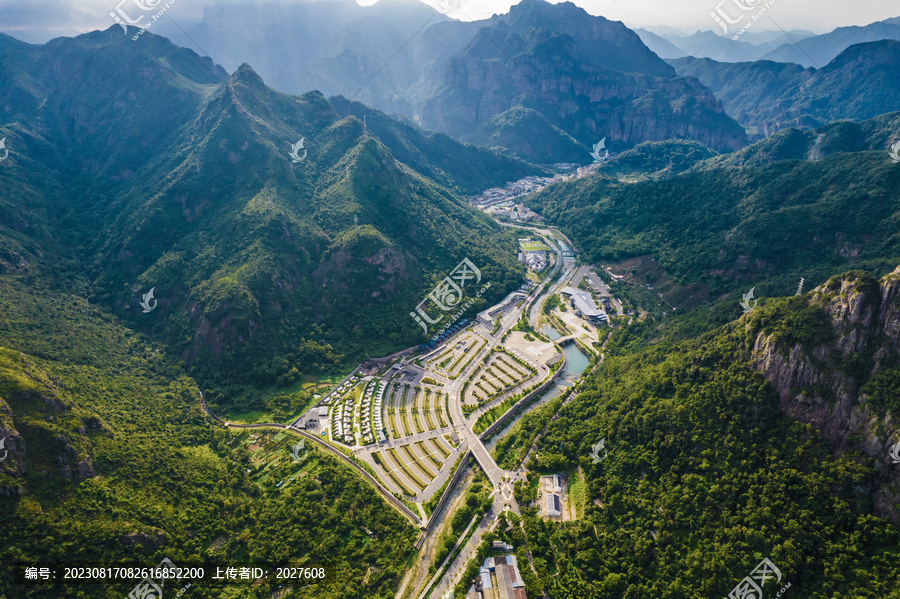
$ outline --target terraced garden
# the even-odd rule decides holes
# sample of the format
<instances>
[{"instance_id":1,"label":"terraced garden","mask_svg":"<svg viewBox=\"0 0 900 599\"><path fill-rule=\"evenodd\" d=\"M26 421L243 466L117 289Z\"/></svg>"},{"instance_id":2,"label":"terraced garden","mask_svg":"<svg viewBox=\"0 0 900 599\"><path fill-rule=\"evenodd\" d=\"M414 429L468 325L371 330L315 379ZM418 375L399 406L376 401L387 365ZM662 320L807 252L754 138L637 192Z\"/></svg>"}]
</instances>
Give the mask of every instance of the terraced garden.
<instances>
[{"instance_id":1,"label":"terraced garden","mask_svg":"<svg viewBox=\"0 0 900 599\"><path fill-rule=\"evenodd\" d=\"M372 456L375 461L381 468L394 485L410 496L415 496L425 487L417 485L407 471L400 463L393 448L382 451L373 453Z\"/></svg>"},{"instance_id":2,"label":"terraced garden","mask_svg":"<svg viewBox=\"0 0 900 599\"><path fill-rule=\"evenodd\" d=\"M486 344L487 340L480 336L471 332L466 332L457 339L448 347L434 358L426 362L426 367L435 373L453 380L457 378L460 373Z\"/></svg>"},{"instance_id":3,"label":"terraced garden","mask_svg":"<svg viewBox=\"0 0 900 599\"><path fill-rule=\"evenodd\" d=\"M451 456L451 450L448 442L441 438L432 438L416 442L412 444L405 444L395 448L388 448L371 454L375 461L390 481L408 495L415 496L427 487L438 475L444 463Z\"/></svg>"},{"instance_id":4,"label":"terraced garden","mask_svg":"<svg viewBox=\"0 0 900 599\"><path fill-rule=\"evenodd\" d=\"M464 401L464 408L469 411L515 389L537 373L533 367L504 352L496 352L491 357L486 367L483 367L473 375L466 387Z\"/></svg>"},{"instance_id":5,"label":"terraced garden","mask_svg":"<svg viewBox=\"0 0 900 599\"><path fill-rule=\"evenodd\" d=\"M385 416L384 420L388 430L388 438L397 439L450 426L450 420L446 405L447 399L447 393L428 387L412 387L408 385L399 385L388 390L384 404Z\"/></svg>"}]
</instances>

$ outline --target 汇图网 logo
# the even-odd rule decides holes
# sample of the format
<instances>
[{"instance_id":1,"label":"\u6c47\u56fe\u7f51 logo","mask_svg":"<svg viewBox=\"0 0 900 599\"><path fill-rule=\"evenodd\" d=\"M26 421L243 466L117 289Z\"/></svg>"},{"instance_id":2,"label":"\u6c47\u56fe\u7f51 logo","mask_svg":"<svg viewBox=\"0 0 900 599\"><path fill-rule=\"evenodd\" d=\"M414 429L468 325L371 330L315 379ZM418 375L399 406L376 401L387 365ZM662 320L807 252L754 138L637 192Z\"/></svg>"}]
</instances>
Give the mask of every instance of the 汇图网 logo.
<instances>
[{"instance_id":1,"label":"\u6c47\u56fe\u7f51 logo","mask_svg":"<svg viewBox=\"0 0 900 599\"><path fill-rule=\"evenodd\" d=\"M132 18L126 11L123 6L130 2L136 9L142 13L148 13L154 10L160 5L163 0L122 0L117 6L114 11L109 13L113 20L122 27L126 35L128 32L127 27L131 25L142 29L131 40L136 40L146 31L174 4L174 0L168 0L160 9L156 14L151 15L146 24L142 23L145 15L140 13L136 18Z\"/></svg>"},{"instance_id":2,"label":"\u6c47\u56fe\u7f51 logo","mask_svg":"<svg viewBox=\"0 0 900 599\"><path fill-rule=\"evenodd\" d=\"M292 446L291 451L292 457L295 463L301 462L307 458L308 452L305 448L305 439L300 439L296 445Z\"/></svg>"},{"instance_id":3,"label":"\u6c47\u56fe\u7f51 logo","mask_svg":"<svg viewBox=\"0 0 900 599\"><path fill-rule=\"evenodd\" d=\"M778 585L782 578L782 573L769 558L764 558L749 575L740 581L732 590L725 599L763 599L763 588L767 581L774 579ZM790 587L792 583L787 583L775 596L780 598Z\"/></svg>"},{"instance_id":4,"label":"\u6c47\u56fe\u7f51 logo","mask_svg":"<svg viewBox=\"0 0 900 599\"><path fill-rule=\"evenodd\" d=\"M900 441L894 445L890 448L889 454L892 459L892 463L896 464L900 462Z\"/></svg>"},{"instance_id":5,"label":"\u6c47\u56fe\u7f51 logo","mask_svg":"<svg viewBox=\"0 0 900 599\"><path fill-rule=\"evenodd\" d=\"M5 137L1 139L0 140L0 149L4 152L2 156L1 158L0 156L0 162L1 162L8 158L9 152L5 145L6 139Z\"/></svg>"},{"instance_id":6,"label":"\u6c47\u56fe\u7f51 logo","mask_svg":"<svg viewBox=\"0 0 900 599\"><path fill-rule=\"evenodd\" d=\"M180 583L183 575L180 573L188 568L177 568L171 560L165 558L154 568L148 568L151 574L135 586L125 599L162 599L166 582L170 583ZM172 597L179 598L191 587L191 583L188 583Z\"/></svg>"},{"instance_id":7,"label":"\u6c47\u56fe\u7f51 logo","mask_svg":"<svg viewBox=\"0 0 900 599\"><path fill-rule=\"evenodd\" d=\"M760 19L765 12L775 3L775 0L767 0L760 8L759 6L764 0L730 0L734 5L737 10L737 17L733 18L722 6L729 4L729 0L722 0L716 7L715 11L709 13L711 18L722 28L723 35L728 35L730 25L737 25L746 19L737 34L732 37L731 40L736 40L756 22ZM744 13L758 9L757 13L750 15Z\"/></svg>"},{"instance_id":8,"label":"\u6c47\u56fe\u7f51 logo","mask_svg":"<svg viewBox=\"0 0 900 599\"><path fill-rule=\"evenodd\" d=\"M595 164L601 162L606 159L609 155L609 151L605 149L605 142L607 138L605 136L601 141L594 145L591 155ZM600 150L604 150L604 154L602 157L600 154Z\"/></svg>"},{"instance_id":9,"label":"\u6c47\u56fe\u7f51 logo","mask_svg":"<svg viewBox=\"0 0 900 599\"><path fill-rule=\"evenodd\" d=\"M593 446L591 456L593 463L599 463L605 460L608 455L608 451L604 449L605 441L605 437ZM605 452L602 458L599 456L599 452L602 450Z\"/></svg>"},{"instance_id":10,"label":"\u6c47\u56fe\u7f51 logo","mask_svg":"<svg viewBox=\"0 0 900 599\"><path fill-rule=\"evenodd\" d=\"M292 160L292 163L295 164L302 162L306 158L308 153L304 146L305 138L301 138L296 144L289 144L291 147L291 151L289 154ZM304 150L303 151L302 157L299 153L300 150Z\"/></svg>"},{"instance_id":11,"label":"\u6c47\u56fe\u7f51 logo","mask_svg":"<svg viewBox=\"0 0 900 599\"><path fill-rule=\"evenodd\" d=\"M891 158L893 163L900 163L900 140L892 145L889 151Z\"/></svg>"},{"instance_id":12,"label":"\u6c47\u56fe\u7f51 logo","mask_svg":"<svg viewBox=\"0 0 900 599\"><path fill-rule=\"evenodd\" d=\"M154 294L155 286L147 293L143 295L143 298L140 304L143 309L143 313L149 313L157 307L158 302L154 298ZM152 305L149 303L152 302Z\"/></svg>"},{"instance_id":13,"label":"\u6c47\u56fe\u7f51 logo","mask_svg":"<svg viewBox=\"0 0 900 599\"><path fill-rule=\"evenodd\" d=\"M423 329L426 334L428 333L428 324L436 324L444 318L443 314L433 320L422 307L430 300L444 313L457 307L462 300L463 290L470 279L475 279L475 284L480 283L482 276L481 271L466 257L462 262L457 265L452 272L439 283L426 298L419 303L410 315Z\"/></svg>"},{"instance_id":14,"label":"\u6c47\u56fe\u7f51 logo","mask_svg":"<svg viewBox=\"0 0 900 599\"><path fill-rule=\"evenodd\" d=\"M739 302L745 314L751 312L758 305L758 300L754 300L754 294L755 286L748 293L743 296L743 300ZM752 306L749 302L753 301Z\"/></svg>"}]
</instances>

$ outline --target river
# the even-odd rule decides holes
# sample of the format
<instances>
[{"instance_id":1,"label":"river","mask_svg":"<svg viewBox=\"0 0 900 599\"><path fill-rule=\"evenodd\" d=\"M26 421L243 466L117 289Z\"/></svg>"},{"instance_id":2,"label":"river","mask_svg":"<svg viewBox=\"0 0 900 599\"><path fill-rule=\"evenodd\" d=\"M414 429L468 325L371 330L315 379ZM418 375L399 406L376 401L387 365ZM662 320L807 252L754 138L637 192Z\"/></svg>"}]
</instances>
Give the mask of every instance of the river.
<instances>
[{"instance_id":1,"label":"river","mask_svg":"<svg viewBox=\"0 0 900 599\"><path fill-rule=\"evenodd\" d=\"M548 391L535 402L530 405L523 413L526 413L554 399L560 395L574 383L570 382L577 380L590 364L590 358L573 342L562 347L562 352L566 358L565 376L558 379ZM485 445L489 451L493 450L496 442L506 434L518 421L522 414L519 414L510 421L503 429L493 436ZM562 336L549 325L545 325L541 331L554 341Z\"/></svg>"}]
</instances>

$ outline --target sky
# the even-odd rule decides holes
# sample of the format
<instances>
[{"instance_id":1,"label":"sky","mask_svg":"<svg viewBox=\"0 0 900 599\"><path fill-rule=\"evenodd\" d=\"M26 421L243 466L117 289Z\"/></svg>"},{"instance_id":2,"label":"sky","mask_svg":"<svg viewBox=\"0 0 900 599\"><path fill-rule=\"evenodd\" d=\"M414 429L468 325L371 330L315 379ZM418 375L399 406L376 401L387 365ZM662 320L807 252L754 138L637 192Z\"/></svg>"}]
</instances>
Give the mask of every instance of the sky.
<instances>
[{"instance_id":1,"label":"sky","mask_svg":"<svg viewBox=\"0 0 900 599\"><path fill-rule=\"evenodd\" d=\"M900 3L893 0L574 0L575 4L592 14L623 22L630 27L644 27L659 32L671 27L688 34L701 30L716 30L711 14L724 2L724 10L733 9L732 3L744 3L751 6L762 6L767 2L771 4L765 15L770 19L754 30L806 30L822 34L839 26L862 25L900 15ZM0 30L29 42L41 43L60 35L73 35L97 29L105 29L114 23L108 13L116 9L122 0L0 0ZM507 12L519 0L419 0L440 10L442 2L454 8L446 12L449 16L463 20L476 20ZM177 23L186 27L195 24L202 16L202 8L218 0L175 0L167 14ZM374 4L375 0L281 0L287 2L339 2L356 1L362 5ZM124 0L125 3L148 2L152 4L160 0ZM548 0L556 4L560 0ZM253 0L239 0L243 3Z\"/></svg>"}]
</instances>

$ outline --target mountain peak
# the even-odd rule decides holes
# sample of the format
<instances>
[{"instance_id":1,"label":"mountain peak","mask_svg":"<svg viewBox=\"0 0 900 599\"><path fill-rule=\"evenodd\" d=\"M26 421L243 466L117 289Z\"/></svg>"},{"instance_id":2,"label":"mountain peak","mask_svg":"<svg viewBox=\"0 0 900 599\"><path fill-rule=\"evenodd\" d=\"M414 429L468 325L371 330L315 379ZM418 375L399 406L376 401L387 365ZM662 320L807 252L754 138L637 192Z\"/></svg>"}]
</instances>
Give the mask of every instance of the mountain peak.
<instances>
[{"instance_id":1,"label":"mountain peak","mask_svg":"<svg viewBox=\"0 0 900 599\"><path fill-rule=\"evenodd\" d=\"M889 39L880 40L855 44L848 47L821 70L826 71L833 71L845 68L852 62L862 61L870 65L879 64L886 66L894 66L900 56L900 41Z\"/></svg>"},{"instance_id":2,"label":"mountain peak","mask_svg":"<svg viewBox=\"0 0 900 599\"><path fill-rule=\"evenodd\" d=\"M601 66L617 70L668 78L675 77L675 70L645 46L637 34L620 22L589 14L583 9L570 2L551 4L543 0L524 0L511 8L509 14L500 18L500 23L507 23L514 31L523 32L531 29L546 30L554 34L568 34L588 59Z\"/></svg>"},{"instance_id":3,"label":"mountain peak","mask_svg":"<svg viewBox=\"0 0 900 599\"><path fill-rule=\"evenodd\" d=\"M245 86L260 90L265 90L266 86L263 80L249 64L243 63L238 68L229 78L229 83L236 83L245 85Z\"/></svg>"}]
</instances>

